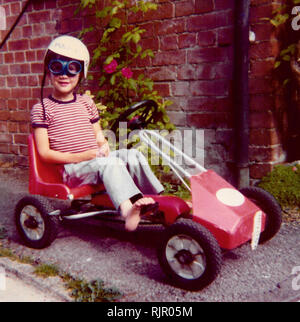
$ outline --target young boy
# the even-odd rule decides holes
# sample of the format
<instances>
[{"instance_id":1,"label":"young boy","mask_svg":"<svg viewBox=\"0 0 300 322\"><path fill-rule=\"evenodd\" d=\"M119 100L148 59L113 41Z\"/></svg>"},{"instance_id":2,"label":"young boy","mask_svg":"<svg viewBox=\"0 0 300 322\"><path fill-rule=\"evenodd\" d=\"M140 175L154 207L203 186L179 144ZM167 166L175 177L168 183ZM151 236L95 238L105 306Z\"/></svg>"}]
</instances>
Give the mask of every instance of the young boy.
<instances>
[{"instance_id":1,"label":"young boy","mask_svg":"<svg viewBox=\"0 0 300 322\"><path fill-rule=\"evenodd\" d=\"M86 95L77 95L74 90L82 77L86 77L89 63L89 53L86 47L79 39L69 36L60 36L52 41L47 50L44 62L45 66L44 83L46 75L50 78L53 87L52 94L47 99L42 98L41 103L34 105L31 114L31 121L38 153L44 162L62 164L64 169L63 174L63 181L70 187L79 186L85 184L98 184L102 182L115 207L120 210L121 214L125 219L125 226L127 230L132 231L136 229L139 223L141 210L151 209L156 204L152 198L144 197L143 194L157 194L163 192L163 187L151 170L144 156L136 150L120 150L110 152L108 144L104 137L100 127L98 111L92 99Z\"/></svg>"}]
</instances>

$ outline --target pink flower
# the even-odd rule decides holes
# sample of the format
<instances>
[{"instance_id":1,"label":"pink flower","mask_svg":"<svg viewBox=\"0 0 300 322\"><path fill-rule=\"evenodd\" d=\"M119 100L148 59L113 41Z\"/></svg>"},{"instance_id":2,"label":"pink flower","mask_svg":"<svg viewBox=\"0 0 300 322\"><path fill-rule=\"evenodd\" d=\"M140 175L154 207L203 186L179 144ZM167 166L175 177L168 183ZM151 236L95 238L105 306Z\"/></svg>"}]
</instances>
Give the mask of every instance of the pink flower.
<instances>
[{"instance_id":1,"label":"pink flower","mask_svg":"<svg viewBox=\"0 0 300 322\"><path fill-rule=\"evenodd\" d=\"M133 75L133 73L130 68L126 67L123 67L121 71L123 76L128 79L130 79Z\"/></svg>"},{"instance_id":2,"label":"pink flower","mask_svg":"<svg viewBox=\"0 0 300 322\"><path fill-rule=\"evenodd\" d=\"M114 59L110 62L112 63L110 63L104 67L105 72L110 74L114 72L116 69L118 65L117 61Z\"/></svg>"}]
</instances>

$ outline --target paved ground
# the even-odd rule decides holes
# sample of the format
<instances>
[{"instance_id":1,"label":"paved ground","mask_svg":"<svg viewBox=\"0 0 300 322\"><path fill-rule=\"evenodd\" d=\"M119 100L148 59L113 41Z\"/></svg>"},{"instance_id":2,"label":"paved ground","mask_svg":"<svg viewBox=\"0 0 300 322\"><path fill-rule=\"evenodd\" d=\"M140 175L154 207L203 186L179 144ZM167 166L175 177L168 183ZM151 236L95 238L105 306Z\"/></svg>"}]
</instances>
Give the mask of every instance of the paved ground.
<instances>
[{"instance_id":1,"label":"paved ground","mask_svg":"<svg viewBox=\"0 0 300 322\"><path fill-rule=\"evenodd\" d=\"M34 272L34 268L32 265L20 263L12 260L6 257L0 257L0 302L67 302L72 300L67 291L62 280L58 276L45 278L37 276Z\"/></svg>"},{"instance_id":2,"label":"paved ground","mask_svg":"<svg viewBox=\"0 0 300 322\"><path fill-rule=\"evenodd\" d=\"M0 290L0 302L56 302L60 300L57 297L48 295L47 292L43 291L36 287L35 287L28 283L24 283L23 279L18 278L14 275L7 274L5 282L5 289Z\"/></svg>"},{"instance_id":3,"label":"paved ground","mask_svg":"<svg viewBox=\"0 0 300 322\"><path fill-rule=\"evenodd\" d=\"M297 301L300 296L300 266L300 246L300 225L284 224L276 237L252 252L249 243L235 250L223 254L223 264L221 272L217 279L209 286L200 292L189 292L169 286L158 264L155 249L161 235L161 231L141 228L135 233L126 233L121 225L113 228L102 225L93 225L89 222L78 221L62 226L58 237L50 247L41 250L29 249L22 245L16 233L13 221L13 213L15 204L27 192L27 173L9 174L1 173L0 178L0 224L7 228L10 242L8 246L15 250L18 255L27 255L38 261L56 264L63 270L70 273L74 276L84 278L88 280L97 279L103 279L107 286L113 286L119 289L125 296L120 301L129 302L198 302L202 301L222 302L241 301L245 302L258 301ZM16 276L28 284L33 285L43 291L52 290L52 299L59 301L67 300L59 282L47 279L36 281L31 280L32 273L26 268L25 273L18 276L18 272L24 272L24 266L15 267L16 263L12 263L6 259L0 257L0 263L9 273L9 277ZM9 289L16 289L9 279L7 284ZM41 300L52 301L39 295Z\"/></svg>"}]
</instances>

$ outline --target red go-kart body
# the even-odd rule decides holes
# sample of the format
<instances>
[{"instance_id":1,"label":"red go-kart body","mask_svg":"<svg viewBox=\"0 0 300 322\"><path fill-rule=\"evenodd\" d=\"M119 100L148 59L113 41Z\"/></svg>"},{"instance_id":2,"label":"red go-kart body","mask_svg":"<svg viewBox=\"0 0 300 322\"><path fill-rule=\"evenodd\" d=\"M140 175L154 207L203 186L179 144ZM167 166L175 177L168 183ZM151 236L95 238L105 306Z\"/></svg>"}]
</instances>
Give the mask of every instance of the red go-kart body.
<instances>
[{"instance_id":1,"label":"red go-kart body","mask_svg":"<svg viewBox=\"0 0 300 322\"><path fill-rule=\"evenodd\" d=\"M252 235L253 227L253 219L256 212L260 210L256 205L249 200L245 198L243 204L236 206L227 205L216 198L216 192L223 188L234 189L229 183L224 180L213 171L209 170L191 178L193 212L193 220L200 223L212 233L222 248L227 249L233 249L250 240ZM33 135L30 135L28 141L30 161L30 170L29 193L60 199L75 199L92 194L95 194L90 201L94 204L112 209L113 205L109 197L106 193L96 194L97 192L105 192L104 185L86 185L74 188L70 188L62 182L60 171L62 167L52 164L46 164L41 161L35 146ZM159 210L164 213L164 222L167 226L173 224L179 216L185 216L190 213L190 208L186 202L178 197L172 196L150 195L153 199L159 202ZM261 228L263 231L264 225L265 215L263 215L263 221Z\"/></svg>"},{"instance_id":2,"label":"red go-kart body","mask_svg":"<svg viewBox=\"0 0 300 322\"><path fill-rule=\"evenodd\" d=\"M259 233L263 231L265 226L266 214L254 203L245 197L226 181L211 170L209 170L198 175L191 177L191 183L194 220L198 222L208 229L215 237L222 248L227 249L233 249L243 244L252 239L254 224L254 218L257 213L261 216L260 229Z\"/></svg>"}]
</instances>

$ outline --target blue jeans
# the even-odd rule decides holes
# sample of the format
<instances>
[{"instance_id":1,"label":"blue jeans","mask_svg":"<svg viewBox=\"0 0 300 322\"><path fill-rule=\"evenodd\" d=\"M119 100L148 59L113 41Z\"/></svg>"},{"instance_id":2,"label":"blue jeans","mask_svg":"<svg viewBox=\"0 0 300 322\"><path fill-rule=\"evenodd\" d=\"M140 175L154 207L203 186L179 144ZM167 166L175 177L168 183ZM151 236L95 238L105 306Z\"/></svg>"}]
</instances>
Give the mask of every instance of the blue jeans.
<instances>
[{"instance_id":1,"label":"blue jeans","mask_svg":"<svg viewBox=\"0 0 300 322\"><path fill-rule=\"evenodd\" d=\"M108 194L117 210L121 203L139 194L160 194L164 189L162 185L152 171L146 159L142 153L134 149L122 149L120 150L112 151L108 157L98 157L94 159L77 163L65 164L64 167L63 180L70 188L87 184L98 184L103 183Z\"/></svg>"}]
</instances>

